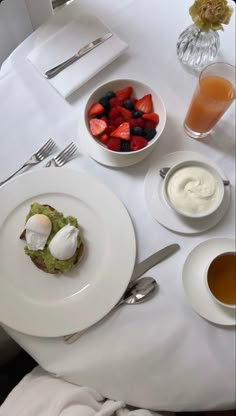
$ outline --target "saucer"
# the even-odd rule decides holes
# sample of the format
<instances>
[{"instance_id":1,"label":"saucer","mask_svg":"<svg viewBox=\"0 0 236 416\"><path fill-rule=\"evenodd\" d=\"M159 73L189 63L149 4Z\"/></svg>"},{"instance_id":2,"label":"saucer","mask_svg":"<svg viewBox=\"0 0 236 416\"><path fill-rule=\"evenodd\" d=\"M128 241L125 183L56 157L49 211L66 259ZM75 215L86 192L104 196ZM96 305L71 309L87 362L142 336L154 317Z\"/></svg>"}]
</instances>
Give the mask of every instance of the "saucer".
<instances>
[{"instance_id":1,"label":"saucer","mask_svg":"<svg viewBox=\"0 0 236 416\"><path fill-rule=\"evenodd\" d=\"M231 251L235 251L235 240L227 238L214 238L202 242L191 251L186 260L183 267L183 286L188 300L193 309L200 315L207 320L217 324L231 326L236 324L236 310L222 306L216 302L214 300L210 295L207 290L204 277L204 273L207 266L215 257L224 252Z\"/></svg>"},{"instance_id":2,"label":"saucer","mask_svg":"<svg viewBox=\"0 0 236 416\"><path fill-rule=\"evenodd\" d=\"M230 200L230 186L226 186L223 200L219 208L212 214L204 218L188 218L177 214L166 202L163 195L163 180L158 171L163 167L171 167L180 162L188 160L196 160L205 162L214 167L219 172L223 179L228 179L223 172L207 158L201 154L189 151L177 151L179 152L170 153L165 155L161 155L159 158L155 159L155 164L152 165L145 178L145 182L144 186L145 190L145 197L148 208L152 216L163 226L175 232L186 234L194 234L203 232L215 226L224 216L229 206Z\"/></svg>"}]
</instances>

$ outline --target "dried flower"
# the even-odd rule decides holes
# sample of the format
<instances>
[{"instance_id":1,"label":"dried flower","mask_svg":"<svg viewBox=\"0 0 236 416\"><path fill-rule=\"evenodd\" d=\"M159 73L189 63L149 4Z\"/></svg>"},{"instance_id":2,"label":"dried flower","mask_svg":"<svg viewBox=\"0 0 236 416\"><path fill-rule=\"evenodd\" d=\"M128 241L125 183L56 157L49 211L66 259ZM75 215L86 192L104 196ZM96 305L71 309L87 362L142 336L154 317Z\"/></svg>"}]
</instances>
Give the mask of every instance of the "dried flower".
<instances>
[{"instance_id":1,"label":"dried flower","mask_svg":"<svg viewBox=\"0 0 236 416\"><path fill-rule=\"evenodd\" d=\"M194 4L190 7L189 12L195 25L199 27L203 31L207 32L210 30L218 31L216 30L224 30L223 24L228 24L230 20L231 16L233 12L233 8L229 6L227 0L195 0Z\"/></svg>"}]
</instances>

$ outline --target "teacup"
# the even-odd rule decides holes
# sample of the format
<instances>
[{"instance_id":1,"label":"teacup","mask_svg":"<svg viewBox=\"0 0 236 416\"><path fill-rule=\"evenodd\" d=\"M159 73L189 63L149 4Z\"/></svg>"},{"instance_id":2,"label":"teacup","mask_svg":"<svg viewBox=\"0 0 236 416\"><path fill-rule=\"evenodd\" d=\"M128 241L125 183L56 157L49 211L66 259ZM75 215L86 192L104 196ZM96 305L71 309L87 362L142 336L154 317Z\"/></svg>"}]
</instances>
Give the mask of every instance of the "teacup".
<instances>
[{"instance_id":1,"label":"teacup","mask_svg":"<svg viewBox=\"0 0 236 416\"><path fill-rule=\"evenodd\" d=\"M223 306L230 308L236 308L236 252L224 252L212 259L206 269L205 276L205 280L208 291L212 298L218 303Z\"/></svg>"}]
</instances>

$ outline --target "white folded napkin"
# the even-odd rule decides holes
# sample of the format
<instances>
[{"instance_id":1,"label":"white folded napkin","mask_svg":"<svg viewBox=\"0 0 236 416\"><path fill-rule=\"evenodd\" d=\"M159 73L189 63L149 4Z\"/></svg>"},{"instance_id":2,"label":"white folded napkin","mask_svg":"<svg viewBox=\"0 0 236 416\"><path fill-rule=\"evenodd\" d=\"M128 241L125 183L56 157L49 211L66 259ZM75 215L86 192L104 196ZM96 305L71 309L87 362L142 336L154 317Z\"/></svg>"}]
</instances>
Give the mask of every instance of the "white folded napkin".
<instances>
[{"instance_id":1,"label":"white folded napkin","mask_svg":"<svg viewBox=\"0 0 236 416\"><path fill-rule=\"evenodd\" d=\"M24 377L18 385L14 388L0 408L0 416L14 416L18 415L23 416L112 416L156 416L160 414L141 409L133 410L128 410L125 404L121 401L105 400L101 395L91 388L87 387L81 387L53 377L39 367L36 367L33 371Z\"/></svg>"},{"instance_id":2,"label":"white folded napkin","mask_svg":"<svg viewBox=\"0 0 236 416\"><path fill-rule=\"evenodd\" d=\"M49 69L59 64L73 55L80 49L92 41L105 34L112 31L102 23L96 16L84 13L64 27L56 26L57 30L55 34L42 44L31 51L27 58L42 75ZM52 79L47 80L63 97L67 97L120 55L128 46L127 44L120 39L114 32L113 36L68 67Z\"/></svg>"}]
</instances>

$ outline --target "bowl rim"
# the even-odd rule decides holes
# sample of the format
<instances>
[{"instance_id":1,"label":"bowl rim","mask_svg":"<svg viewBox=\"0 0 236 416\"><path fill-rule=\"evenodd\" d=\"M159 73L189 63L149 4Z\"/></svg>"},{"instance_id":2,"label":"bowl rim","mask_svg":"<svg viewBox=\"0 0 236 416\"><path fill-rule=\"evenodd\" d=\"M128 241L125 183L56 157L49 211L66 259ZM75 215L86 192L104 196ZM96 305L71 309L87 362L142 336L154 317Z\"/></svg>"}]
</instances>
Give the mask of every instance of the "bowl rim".
<instances>
[{"instance_id":1,"label":"bowl rim","mask_svg":"<svg viewBox=\"0 0 236 416\"><path fill-rule=\"evenodd\" d=\"M186 218L197 219L205 218L208 216L213 214L218 209L222 202L224 197L225 190L222 177L215 167L208 163L204 161L198 160L188 160L179 162L172 166L166 175L163 181L163 196L167 204L177 213ZM193 214L182 211L175 206L170 200L168 196L167 189L168 182L173 173L183 167L190 166L194 166L192 165L203 167L207 169L214 177L217 181L219 186L219 197L217 203L209 210L204 213Z\"/></svg>"},{"instance_id":2,"label":"bowl rim","mask_svg":"<svg viewBox=\"0 0 236 416\"><path fill-rule=\"evenodd\" d=\"M208 271L212 263L219 257L226 254L232 254L236 255L236 252L234 251L225 251L219 254L209 261L205 269L204 277L205 285L208 291L208 292L213 300L222 306L232 309L236 309L236 303L234 304L228 304L221 301L214 295L209 286L208 281Z\"/></svg>"},{"instance_id":3,"label":"bowl rim","mask_svg":"<svg viewBox=\"0 0 236 416\"><path fill-rule=\"evenodd\" d=\"M126 156L136 154L143 152L148 149L157 142L164 130L166 123L167 117L167 113L165 104L163 99L161 95L155 91L154 91L152 87L145 83L136 79L124 78L117 78L108 81L99 85L96 89L92 91L86 99L83 115L83 121L85 125L86 130L92 140L94 140L96 144L110 154L114 154L122 156ZM162 127L160 131L155 135L153 139L150 140L144 148L134 151L134 150L126 152L116 151L108 149L104 144L99 142L99 140L90 133L87 122L88 118L87 113L89 105L88 104L92 97L94 95L101 89L116 82L122 82L132 86L132 83L136 83L141 85L148 91L153 95L157 97L161 105L163 111L162 120Z\"/></svg>"}]
</instances>

